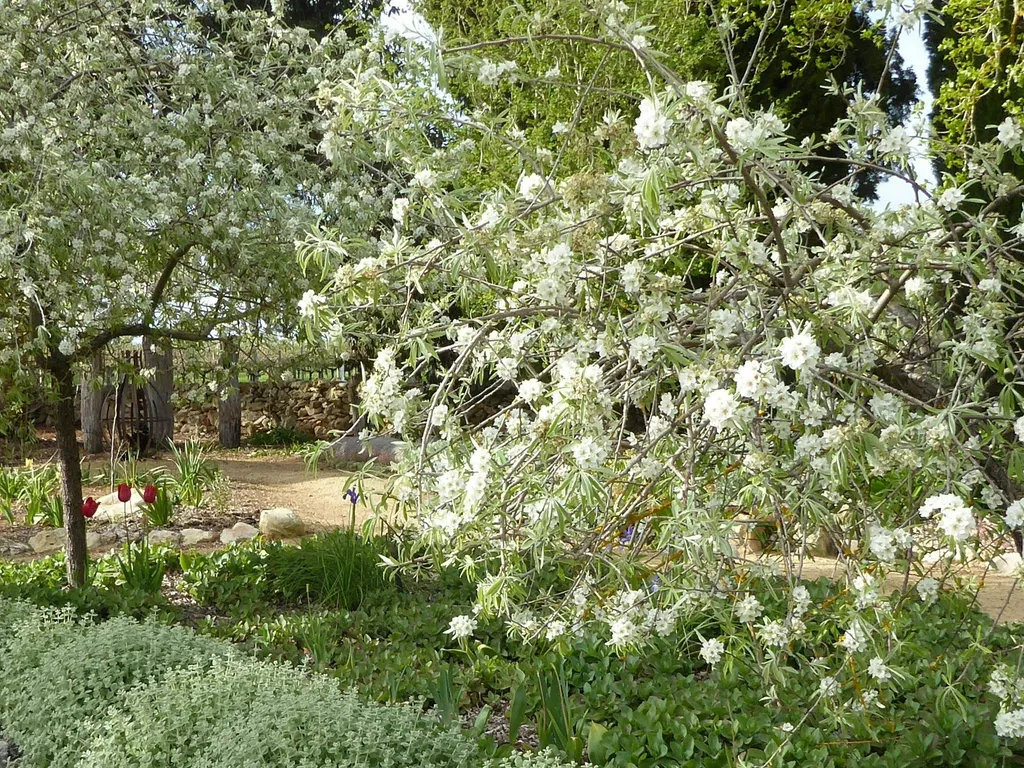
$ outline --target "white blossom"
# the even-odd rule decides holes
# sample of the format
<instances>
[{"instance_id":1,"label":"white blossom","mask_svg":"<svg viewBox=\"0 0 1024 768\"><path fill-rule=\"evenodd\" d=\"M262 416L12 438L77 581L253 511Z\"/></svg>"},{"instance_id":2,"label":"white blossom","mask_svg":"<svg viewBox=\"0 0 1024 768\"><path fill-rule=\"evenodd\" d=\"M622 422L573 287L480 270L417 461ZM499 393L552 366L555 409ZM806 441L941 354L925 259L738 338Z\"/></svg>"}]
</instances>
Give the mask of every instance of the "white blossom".
<instances>
[{"instance_id":1,"label":"white blossom","mask_svg":"<svg viewBox=\"0 0 1024 768\"><path fill-rule=\"evenodd\" d=\"M711 667L714 668L722 658L725 648L724 644L718 638L711 638L703 641L699 654L704 661Z\"/></svg>"},{"instance_id":2,"label":"white blossom","mask_svg":"<svg viewBox=\"0 0 1024 768\"><path fill-rule=\"evenodd\" d=\"M533 404L543 395L544 389L544 384L536 379L530 379L519 383L519 395L527 402Z\"/></svg>"},{"instance_id":3,"label":"white blossom","mask_svg":"<svg viewBox=\"0 0 1024 768\"><path fill-rule=\"evenodd\" d=\"M451 619L449 627L444 633L451 635L452 639L457 640L462 640L471 637L477 627L477 620L471 616L461 615Z\"/></svg>"},{"instance_id":4,"label":"white blossom","mask_svg":"<svg viewBox=\"0 0 1024 768\"><path fill-rule=\"evenodd\" d=\"M1018 499L1009 505L1004 516L1004 522L1011 530L1018 530L1024 522L1024 499Z\"/></svg>"},{"instance_id":5,"label":"white blossom","mask_svg":"<svg viewBox=\"0 0 1024 768\"><path fill-rule=\"evenodd\" d=\"M917 582L916 589L922 601L926 603L934 602L937 598L940 585L938 581L930 577L926 577Z\"/></svg>"},{"instance_id":6,"label":"white blossom","mask_svg":"<svg viewBox=\"0 0 1024 768\"><path fill-rule=\"evenodd\" d=\"M750 623L756 620L763 612L763 607L754 595L748 594L735 605L735 615L740 622L746 623Z\"/></svg>"},{"instance_id":7,"label":"white blossom","mask_svg":"<svg viewBox=\"0 0 1024 768\"><path fill-rule=\"evenodd\" d=\"M1024 133L1015 118L1011 116L1007 116L998 126L997 137L997 141L1004 145L1009 149L1015 149L1021 146L1024 141Z\"/></svg>"},{"instance_id":8,"label":"white blossom","mask_svg":"<svg viewBox=\"0 0 1024 768\"><path fill-rule=\"evenodd\" d=\"M820 353L820 348L812 335L806 331L802 331L784 339L780 344L779 352L783 365L794 370L800 370L815 367Z\"/></svg>"},{"instance_id":9,"label":"white blossom","mask_svg":"<svg viewBox=\"0 0 1024 768\"><path fill-rule=\"evenodd\" d=\"M634 127L634 131L639 147L643 150L655 149L664 145L667 141L667 134L672 125L673 121L662 113L657 102L646 98L641 101L639 115Z\"/></svg>"},{"instance_id":10,"label":"white blossom","mask_svg":"<svg viewBox=\"0 0 1024 768\"><path fill-rule=\"evenodd\" d=\"M994 723L996 733L1002 738L1014 740L1024 738L1024 708L1008 711L1001 711L997 716Z\"/></svg>"},{"instance_id":11,"label":"white blossom","mask_svg":"<svg viewBox=\"0 0 1024 768\"><path fill-rule=\"evenodd\" d=\"M940 195L937 201L938 206L948 211L956 210L966 198L965 194L959 188L951 187L943 191Z\"/></svg>"},{"instance_id":12,"label":"white blossom","mask_svg":"<svg viewBox=\"0 0 1024 768\"><path fill-rule=\"evenodd\" d=\"M739 403L729 390L717 389L707 395L704 405L704 418L713 428L723 429L732 421L737 414L739 407Z\"/></svg>"},{"instance_id":13,"label":"white blossom","mask_svg":"<svg viewBox=\"0 0 1024 768\"><path fill-rule=\"evenodd\" d=\"M885 682L892 678L892 674L890 670L886 665L881 657L875 656L869 661L868 671L869 675L879 682Z\"/></svg>"},{"instance_id":14,"label":"white blossom","mask_svg":"<svg viewBox=\"0 0 1024 768\"><path fill-rule=\"evenodd\" d=\"M324 305L327 301L327 297L318 294L315 290L310 289L305 291L302 297L298 303L298 307L300 315L305 318L313 316L318 308Z\"/></svg>"}]
</instances>

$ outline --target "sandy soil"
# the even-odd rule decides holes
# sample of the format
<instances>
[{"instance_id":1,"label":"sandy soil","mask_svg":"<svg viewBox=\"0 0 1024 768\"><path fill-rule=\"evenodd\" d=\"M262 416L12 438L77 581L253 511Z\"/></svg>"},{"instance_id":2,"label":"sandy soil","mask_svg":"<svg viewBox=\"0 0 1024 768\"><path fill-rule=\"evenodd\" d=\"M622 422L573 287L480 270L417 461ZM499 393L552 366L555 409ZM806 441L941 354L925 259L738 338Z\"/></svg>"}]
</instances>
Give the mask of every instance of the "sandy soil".
<instances>
[{"instance_id":1,"label":"sandy soil","mask_svg":"<svg viewBox=\"0 0 1024 768\"><path fill-rule=\"evenodd\" d=\"M361 490L359 502L356 506L356 524L362 524L379 506L386 479L380 476L359 477L357 472L321 468L315 477L306 472L300 457L251 457L237 454L231 457L215 457L215 462L230 481L232 502L257 511L281 506L292 509L315 528L335 528L350 525L353 505L344 495L351 488L356 487Z\"/></svg>"}]
</instances>

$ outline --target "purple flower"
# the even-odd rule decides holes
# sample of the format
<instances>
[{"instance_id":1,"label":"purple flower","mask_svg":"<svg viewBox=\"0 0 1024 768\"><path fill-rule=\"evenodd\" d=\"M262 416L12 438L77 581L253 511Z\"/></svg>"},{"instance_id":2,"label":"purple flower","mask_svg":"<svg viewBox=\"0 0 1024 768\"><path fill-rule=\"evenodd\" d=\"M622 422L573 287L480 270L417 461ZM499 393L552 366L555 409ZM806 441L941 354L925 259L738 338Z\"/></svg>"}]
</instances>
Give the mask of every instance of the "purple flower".
<instances>
[{"instance_id":1,"label":"purple flower","mask_svg":"<svg viewBox=\"0 0 1024 768\"><path fill-rule=\"evenodd\" d=\"M632 540L635 533L635 525L631 524L622 534L620 537L620 542L623 544L629 544Z\"/></svg>"},{"instance_id":2,"label":"purple flower","mask_svg":"<svg viewBox=\"0 0 1024 768\"><path fill-rule=\"evenodd\" d=\"M342 497L347 499L354 505L358 503L359 499L359 495L355 487L352 487L347 490Z\"/></svg>"}]
</instances>

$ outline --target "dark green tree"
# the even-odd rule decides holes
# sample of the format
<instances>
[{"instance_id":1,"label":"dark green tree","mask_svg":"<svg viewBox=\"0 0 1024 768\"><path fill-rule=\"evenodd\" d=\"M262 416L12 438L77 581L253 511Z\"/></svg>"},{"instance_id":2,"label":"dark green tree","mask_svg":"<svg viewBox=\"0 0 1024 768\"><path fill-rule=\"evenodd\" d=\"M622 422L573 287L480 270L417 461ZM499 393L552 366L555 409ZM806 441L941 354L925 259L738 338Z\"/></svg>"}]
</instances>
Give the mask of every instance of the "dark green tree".
<instances>
[{"instance_id":1,"label":"dark green tree","mask_svg":"<svg viewBox=\"0 0 1024 768\"><path fill-rule=\"evenodd\" d=\"M798 0L780 5L763 0L715 0L711 2L680 2L676 0L638 0L628 18L616 19L627 28L632 25L668 68L689 79L709 81L720 89L737 80L749 84L750 108L774 108L796 138L826 134L849 107L844 96L825 91L830 81L849 86L864 82L868 92L881 92L890 124L904 121L916 97L916 80L892 47L893 37L880 22L871 21L863 4L842 0ZM595 138L582 152L601 149L596 129L609 109L632 116L648 88L648 76L625 39L617 46L605 33L608 11L594 12L593 5L574 0L559 0L552 11L547 0L521 0L514 5L502 0L422 0L421 11L442 35L444 48L465 54L464 66L451 73L448 89L468 108L479 104L488 87L479 81L483 59L516 61L517 75L504 81L502 106L509 122L535 139L558 141L558 130L567 125ZM866 172L857 179L859 193L872 197L879 175ZM826 180L835 180L849 171L841 166L826 164L819 169ZM731 22L732 36L722 39L716 18ZM571 155L562 161L572 165Z\"/></svg>"}]
</instances>

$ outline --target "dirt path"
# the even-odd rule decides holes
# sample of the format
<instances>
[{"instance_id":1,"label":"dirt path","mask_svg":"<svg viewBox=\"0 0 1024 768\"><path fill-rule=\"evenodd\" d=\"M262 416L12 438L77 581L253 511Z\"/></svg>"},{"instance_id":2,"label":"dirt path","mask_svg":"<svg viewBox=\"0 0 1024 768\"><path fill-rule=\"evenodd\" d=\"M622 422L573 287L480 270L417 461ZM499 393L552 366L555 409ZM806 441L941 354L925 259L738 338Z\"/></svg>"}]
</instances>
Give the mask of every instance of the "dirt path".
<instances>
[{"instance_id":1,"label":"dirt path","mask_svg":"<svg viewBox=\"0 0 1024 768\"><path fill-rule=\"evenodd\" d=\"M977 593L977 603L979 608L1003 624L1024 621L1024 587L1014 576L1000 575L981 562L954 567L945 577L946 582L956 579L965 580L981 586ZM830 578L843 578L846 574L846 564L833 559L817 558L807 560L803 563L802 574L803 579ZM903 589L904 579L902 574L889 574L882 585L885 593ZM937 566L928 571L925 575L940 581L944 580L942 569ZM762 562L766 561L781 570L779 558L765 558ZM917 577L911 575L908 581L911 586L917 582Z\"/></svg>"},{"instance_id":2,"label":"dirt path","mask_svg":"<svg viewBox=\"0 0 1024 768\"><path fill-rule=\"evenodd\" d=\"M351 488L361 486L360 500L356 507L356 523L361 525L380 505L380 499L386 482L383 477L365 477L360 480L357 473L331 469L320 469L315 478L306 471L299 457L267 457L251 458L240 454L230 457L215 456L213 460L230 481L232 501L233 505L252 509L258 514L259 510L284 506L295 511L314 528L335 528L350 525L353 505L344 495Z\"/></svg>"}]
</instances>

